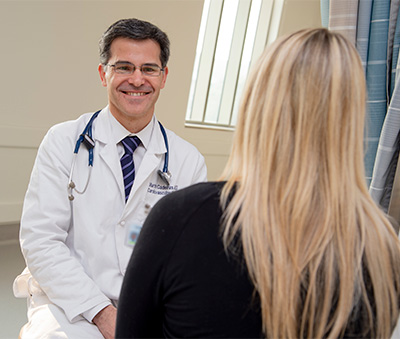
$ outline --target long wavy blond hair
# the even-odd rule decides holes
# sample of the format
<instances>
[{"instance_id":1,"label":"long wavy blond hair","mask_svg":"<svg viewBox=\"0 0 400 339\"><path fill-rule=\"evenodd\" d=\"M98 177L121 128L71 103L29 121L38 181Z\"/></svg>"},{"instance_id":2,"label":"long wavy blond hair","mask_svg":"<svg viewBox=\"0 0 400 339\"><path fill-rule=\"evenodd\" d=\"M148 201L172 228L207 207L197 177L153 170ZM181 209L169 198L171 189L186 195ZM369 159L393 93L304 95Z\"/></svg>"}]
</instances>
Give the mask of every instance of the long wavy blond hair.
<instances>
[{"instance_id":1,"label":"long wavy blond hair","mask_svg":"<svg viewBox=\"0 0 400 339\"><path fill-rule=\"evenodd\" d=\"M249 273L260 298L264 334L272 338L337 337L342 335L356 306L361 304L365 306L365 332L375 337L389 337L399 315L398 302L400 270L400 249L399 242L391 224L371 199L365 182L363 156L363 140L366 96L364 74L358 54L354 47L342 36L324 29L311 29L300 31L279 39L264 52L250 74L242 99L231 155L221 179L227 180L221 196L221 203L224 209L223 238L227 251L242 248Z\"/></svg>"}]
</instances>

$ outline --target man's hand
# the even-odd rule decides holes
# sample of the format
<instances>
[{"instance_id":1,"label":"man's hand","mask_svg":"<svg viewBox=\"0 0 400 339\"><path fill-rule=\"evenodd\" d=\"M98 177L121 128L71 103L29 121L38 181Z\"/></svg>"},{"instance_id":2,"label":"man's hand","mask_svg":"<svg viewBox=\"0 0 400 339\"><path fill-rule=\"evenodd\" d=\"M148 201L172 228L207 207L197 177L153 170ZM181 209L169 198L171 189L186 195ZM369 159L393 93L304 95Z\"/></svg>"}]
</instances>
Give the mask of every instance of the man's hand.
<instances>
[{"instance_id":1,"label":"man's hand","mask_svg":"<svg viewBox=\"0 0 400 339\"><path fill-rule=\"evenodd\" d=\"M93 319L93 323L97 326L104 337L104 338L109 339L114 339L115 335L116 321L117 309L112 305L108 305L98 313L96 315Z\"/></svg>"}]
</instances>

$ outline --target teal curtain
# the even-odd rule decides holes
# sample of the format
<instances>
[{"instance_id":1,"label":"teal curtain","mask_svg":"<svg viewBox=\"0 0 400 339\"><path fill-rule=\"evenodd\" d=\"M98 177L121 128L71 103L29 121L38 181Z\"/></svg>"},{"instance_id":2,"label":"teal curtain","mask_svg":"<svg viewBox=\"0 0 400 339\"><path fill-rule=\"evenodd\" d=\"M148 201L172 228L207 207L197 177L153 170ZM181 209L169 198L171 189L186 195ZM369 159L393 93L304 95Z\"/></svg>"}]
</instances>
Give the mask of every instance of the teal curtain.
<instances>
[{"instance_id":1,"label":"teal curtain","mask_svg":"<svg viewBox=\"0 0 400 339\"><path fill-rule=\"evenodd\" d=\"M321 0L320 4L321 14L321 22L323 27L328 28L329 22L329 5L330 1L328 0Z\"/></svg>"},{"instance_id":2,"label":"teal curtain","mask_svg":"<svg viewBox=\"0 0 400 339\"><path fill-rule=\"evenodd\" d=\"M378 9L387 18L385 25L380 26L380 38L386 40L385 48L386 64L384 69L382 65L380 71L386 70L386 76L381 75L381 81L385 80L385 92L381 88L379 94L375 93L382 101L380 111L372 112L378 115L378 122L382 122L382 127L379 131L377 126L373 126L369 127L368 131L372 130L376 137L379 138L377 148L370 189L371 196L382 208L386 212L388 211L392 190L394 178L396 172L399 153L400 110L400 88L397 84L396 79L396 71L398 63L400 33L399 8L399 0L393 1L379 1L375 0L379 5ZM377 107L370 104L369 111ZM370 96L371 86L368 86ZM373 70L377 73L377 68ZM367 86L369 80L367 76ZM377 35L376 39L380 39Z\"/></svg>"},{"instance_id":3,"label":"teal curtain","mask_svg":"<svg viewBox=\"0 0 400 339\"><path fill-rule=\"evenodd\" d=\"M367 151L365 157L365 163L366 175L368 184L372 182L373 171L375 160L382 128L385 119L387 108L387 88L386 84L387 78L387 51L389 22L390 4L390 0L374 0L372 4L372 8L368 49L368 55L366 67L366 75L368 95L368 107L367 134L366 143Z\"/></svg>"},{"instance_id":4,"label":"teal curtain","mask_svg":"<svg viewBox=\"0 0 400 339\"><path fill-rule=\"evenodd\" d=\"M392 23L389 28L389 33L393 40L393 44L392 48L393 50L393 54L391 62L392 68L391 66L390 78L391 76L390 83L390 97L392 97L396 81L396 73L398 61L400 41L400 15L398 15L399 11L399 4L392 3L391 10L391 14L390 23Z\"/></svg>"},{"instance_id":5,"label":"teal curtain","mask_svg":"<svg viewBox=\"0 0 400 339\"><path fill-rule=\"evenodd\" d=\"M399 154L400 108L400 90L396 81L399 77L398 62L400 39L400 33L399 0L330 0L328 7L325 0L321 0L321 16L329 16L329 30L339 31L356 44L365 72L368 96L366 121L365 154L365 164L366 178L372 198L387 212L388 209Z\"/></svg>"},{"instance_id":6,"label":"teal curtain","mask_svg":"<svg viewBox=\"0 0 400 339\"><path fill-rule=\"evenodd\" d=\"M366 69L368 57L369 35L371 19L372 9L372 4L373 0L364 0L359 3L358 16L357 28L356 41L356 45L365 71L366 73Z\"/></svg>"}]
</instances>

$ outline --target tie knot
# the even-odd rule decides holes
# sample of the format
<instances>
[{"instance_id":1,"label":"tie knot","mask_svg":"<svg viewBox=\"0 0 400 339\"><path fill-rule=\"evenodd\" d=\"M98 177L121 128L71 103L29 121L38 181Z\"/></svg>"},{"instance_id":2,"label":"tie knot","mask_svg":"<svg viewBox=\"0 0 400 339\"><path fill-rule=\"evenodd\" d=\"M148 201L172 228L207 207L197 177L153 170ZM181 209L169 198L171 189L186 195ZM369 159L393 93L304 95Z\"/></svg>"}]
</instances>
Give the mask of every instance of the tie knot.
<instances>
[{"instance_id":1,"label":"tie knot","mask_svg":"<svg viewBox=\"0 0 400 339\"><path fill-rule=\"evenodd\" d=\"M125 150L125 155L126 153L130 154L134 154L133 153L138 146L139 146L141 142L139 138L136 136L130 136L126 137L121 141Z\"/></svg>"}]
</instances>

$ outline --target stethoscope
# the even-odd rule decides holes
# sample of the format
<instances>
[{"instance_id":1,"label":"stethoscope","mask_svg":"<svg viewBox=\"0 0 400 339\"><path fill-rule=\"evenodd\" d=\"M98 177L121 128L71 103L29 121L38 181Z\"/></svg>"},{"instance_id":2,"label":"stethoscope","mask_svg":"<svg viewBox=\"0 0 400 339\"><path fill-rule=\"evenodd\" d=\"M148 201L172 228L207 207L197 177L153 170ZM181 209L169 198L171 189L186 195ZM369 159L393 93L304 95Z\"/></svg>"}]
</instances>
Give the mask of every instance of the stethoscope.
<instances>
[{"instance_id":1,"label":"stethoscope","mask_svg":"<svg viewBox=\"0 0 400 339\"><path fill-rule=\"evenodd\" d=\"M79 194L84 194L88 186L90 179L93 166L93 151L95 143L92 137L92 128L93 122L97 117L101 110L99 110L93 114L76 143L74 151L72 164L69 176L68 191L68 197L70 201L74 200L73 191ZM82 142L88 150L88 163L89 171L85 186L82 190L77 190L76 185L72 179L77 157L78 152ZM166 153L165 153L163 170L158 170L158 174L165 184L169 186L170 182L172 176L168 169L169 151L168 139L164 128L162 124L158 122L163 136L166 149Z\"/></svg>"}]
</instances>

